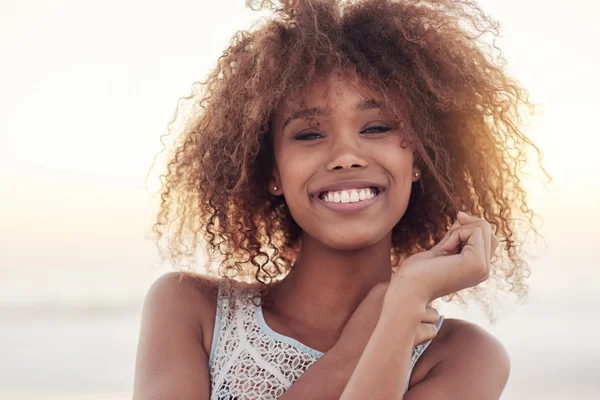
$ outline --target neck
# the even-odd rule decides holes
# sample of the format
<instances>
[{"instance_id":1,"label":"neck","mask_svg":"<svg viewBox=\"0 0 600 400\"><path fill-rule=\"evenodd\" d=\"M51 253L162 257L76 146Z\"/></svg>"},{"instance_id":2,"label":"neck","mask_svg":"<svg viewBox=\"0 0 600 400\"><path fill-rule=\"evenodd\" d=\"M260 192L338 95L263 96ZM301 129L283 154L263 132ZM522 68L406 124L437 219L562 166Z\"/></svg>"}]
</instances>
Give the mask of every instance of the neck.
<instances>
[{"instance_id":1,"label":"neck","mask_svg":"<svg viewBox=\"0 0 600 400\"><path fill-rule=\"evenodd\" d=\"M354 251L342 251L329 248L307 235L303 236L302 249L289 275L271 290L268 297L269 308L283 317L304 322L308 325L316 321L326 329L341 330L364 298L377 283L390 281L391 275L391 263L390 259L391 233L374 246Z\"/></svg>"}]
</instances>

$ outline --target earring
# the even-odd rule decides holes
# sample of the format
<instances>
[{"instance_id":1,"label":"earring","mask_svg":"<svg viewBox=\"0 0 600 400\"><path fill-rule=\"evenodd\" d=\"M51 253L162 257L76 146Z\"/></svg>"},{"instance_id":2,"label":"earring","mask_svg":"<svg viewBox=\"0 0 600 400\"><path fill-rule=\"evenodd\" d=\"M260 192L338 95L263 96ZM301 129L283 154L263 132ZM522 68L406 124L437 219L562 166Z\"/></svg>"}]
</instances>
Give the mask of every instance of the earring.
<instances>
[{"instance_id":1,"label":"earring","mask_svg":"<svg viewBox=\"0 0 600 400\"><path fill-rule=\"evenodd\" d=\"M419 172L417 171L416 170L413 174L414 177L417 178L420 176Z\"/></svg>"},{"instance_id":2,"label":"earring","mask_svg":"<svg viewBox=\"0 0 600 400\"><path fill-rule=\"evenodd\" d=\"M274 191L277 191L278 189L277 185L276 187L275 185L273 188Z\"/></svg>"}]
</instances>

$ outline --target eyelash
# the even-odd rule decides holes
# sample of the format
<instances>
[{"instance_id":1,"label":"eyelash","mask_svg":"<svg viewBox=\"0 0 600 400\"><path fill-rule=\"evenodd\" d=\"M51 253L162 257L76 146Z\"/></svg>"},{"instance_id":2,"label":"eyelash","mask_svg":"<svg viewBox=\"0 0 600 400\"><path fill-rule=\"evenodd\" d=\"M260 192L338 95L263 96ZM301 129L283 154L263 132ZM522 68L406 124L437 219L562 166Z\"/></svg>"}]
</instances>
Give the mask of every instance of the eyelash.
<instances>
[{"instance_id":1,"label":"eyelash","mask_svg":"<svg viewBox=\"0 0 600 400\"><path fill-rule=\"evenodd\" d=\"M361 133L366 134L374 134L383 133L388 131L392 129L391 127L382 125L374 125L364 129ZM296 134L293 138L297 140L305 141L312 140L319 138L316 136L323 136L318 132L304 132ZM380 129L379 132L368 133L364 132L372 129Z\"/></svg>"}]
</instances>

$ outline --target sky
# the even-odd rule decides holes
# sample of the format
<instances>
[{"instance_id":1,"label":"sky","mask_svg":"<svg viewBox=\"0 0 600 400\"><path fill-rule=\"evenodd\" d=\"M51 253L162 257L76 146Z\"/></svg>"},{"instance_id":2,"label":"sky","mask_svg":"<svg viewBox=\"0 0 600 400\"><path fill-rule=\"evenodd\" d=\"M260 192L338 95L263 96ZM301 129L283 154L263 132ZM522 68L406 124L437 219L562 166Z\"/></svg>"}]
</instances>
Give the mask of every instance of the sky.
<instances>
[{"instance_id":1,"label":"sky","mask_svg":"<svg viewBox=\"0 0 600 400\"><path fill-rule=\"evenodd\" d=\"M65 303L85 301L139 302L153 279L171 268L157 265L157 251L149 236L155 204L150 193L156 188L156 171L150 167L162 148L160 140L180 98L189 94L193 83L204 79L236 30L247 28L260 14L244 8L244 0L196 1L63 1L3 0L0 7L0 228L0 305ZM596 251L600 220L600 168L597 154L600 143L597 116L600 109L599 3L592 1L485 0L478 3L501 24L502 37L497 41L508 61L508 71L530 91L532 101L539 104L544 113L532 120L528 134L544 152L546 168L555 181L546 185L540 173L527 181L530 205L543 220L541 232L547 241L532 244L536 258L532 265L532 297L538 309L574 311L568 299L595 292L600 284Z\"/></svg>"},{"instance_id":2,"label":"sky","mask_svg":"<svg viewBox=\"0 0 600 400\"><path fill-rule=\"evenodd\" d=\"M4 1L0 7L0 49L5 62L0 63L0 167L3 171L0 189L0 210L5 228L0 235L5 247L0 256L3 275L32 274L43 262L56 268L81 268L77 265L91 251L103 249L124 254L135 242L141 247L140 236L148 237L153 214L150 192L156 189L156 169L151 170L152 162L162 149L159 137L165 133L178 99L189 94L193 82L204 79L236 30L248 27L259 14L244 8L242 0L213 3L194 1L153 2L129 1L124 3L111 0L102 2L60 1ZM480 1L485 11L501 22L502 37L497 41L508 61L508 70L531 92L531 98L545 114L533 120L529 134L545 153L545 165L555 181L545 186L540 173L529 182L531 204L549 226L544 233L551 236L571 232L563 238L570 245L591 245L600 219L596 206L600 193L597 182L600 175L596 154L599 142L598 127L594 117L600 104L596 95L600 89L598 44L600 28L593 19L600 7L593 1L545 2L511 1ZM114 260L95 257L96 268Z\"/></svg>"}]
</instances>

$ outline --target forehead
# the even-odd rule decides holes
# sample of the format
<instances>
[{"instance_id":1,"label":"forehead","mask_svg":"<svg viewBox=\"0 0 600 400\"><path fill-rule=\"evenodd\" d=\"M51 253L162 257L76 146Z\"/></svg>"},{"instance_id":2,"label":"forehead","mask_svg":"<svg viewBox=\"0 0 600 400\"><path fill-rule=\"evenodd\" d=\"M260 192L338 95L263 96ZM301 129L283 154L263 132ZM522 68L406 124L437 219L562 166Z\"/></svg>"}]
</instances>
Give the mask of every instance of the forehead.
<instances>
[{"instance_id":1,"label":"forehead","mask_svg":"<svg viewBox=\"0 0 600 400\"><path fill-rule=\"evenodd\" d=\"M280 120L287 118L296 111L316 107L323 110L328 113L333 113L337 109L345 107L350 108L362 101L363 103L371 101L378 104L382 104L380 97L374 92L358 81L335 75L331 75L325 79L319 79L315 81L307 88L296 95L288 98L283 101L276 113L276 118Z\"/></svg>"}]
</instances>

